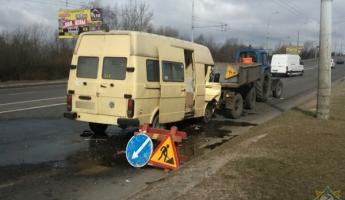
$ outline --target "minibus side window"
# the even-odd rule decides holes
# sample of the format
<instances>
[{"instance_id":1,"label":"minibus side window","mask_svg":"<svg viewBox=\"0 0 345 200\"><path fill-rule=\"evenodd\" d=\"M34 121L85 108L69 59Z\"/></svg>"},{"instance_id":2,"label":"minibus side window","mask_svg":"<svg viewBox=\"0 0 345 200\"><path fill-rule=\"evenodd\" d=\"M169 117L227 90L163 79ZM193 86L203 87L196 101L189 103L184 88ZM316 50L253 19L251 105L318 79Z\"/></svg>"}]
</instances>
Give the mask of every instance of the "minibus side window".
<instances>
[{"instance_id":1,"label":"minibus side window","mask_svg":"<svg viewBox=\"0 0 345 200\"><path fill-rule=\"evenodd\" d=\"M77 68L77 77L80 78L86 78L95 79L97 78L98 66L98 61L99 63L98 57L84 57L80 56L78 59Z\"/></svg>"},{"instance_id":2,"label":"minibus side window","mask_svg":"<svg viewBox=\"0 0 345 200\"><path fill-rule=\"evenodd\" d=\"M159 62L156 60L147 60L146 63L146 67L147 81L152 82L159 82L160 73L159 72Z\"/></svg>"},{"instance_id":3,"label":"minibus side window","mask_svg":"<svg viewBox=\"0 0 345 200\"><path fill-rule=\"evenodd\" d=\"M183 82L184 80L184 67L182 63L178 63L174 62L163 61L163 66L162 70L163 74L163 81L168 82Z\"/></svg>"},{"instance_id":4,"label":"minibus side window","mask_svg":"<svg viewBox=\"0 0 345 200\"><path fill-rule=\"evenodd\" d=\"M103 63L102 78L104 79L121 80L125 80L126 76L127 60L126 58L105 57Z\"/></svg>"}]
</instances>

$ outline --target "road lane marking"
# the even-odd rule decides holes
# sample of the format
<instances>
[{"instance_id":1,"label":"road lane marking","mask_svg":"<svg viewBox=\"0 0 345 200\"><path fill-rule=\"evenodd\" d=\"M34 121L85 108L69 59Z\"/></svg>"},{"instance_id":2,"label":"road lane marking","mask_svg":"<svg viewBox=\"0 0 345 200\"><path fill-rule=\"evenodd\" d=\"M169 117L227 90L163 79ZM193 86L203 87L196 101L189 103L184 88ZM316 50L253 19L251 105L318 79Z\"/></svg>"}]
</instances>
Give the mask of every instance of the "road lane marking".
<instances>
[{"instance_id":1,"label":"road lane marking","mask_svg":"<svg viewBox=\"0 0 345 200\"><path fill-rule=\"evenodd\" d=\"M31 91L32 92L25 92L11 93L6 95L9 95L14 96L15 95L28 94L39 93L39 91L35 92Z\"/></svg>"},{"instance_id":2,"label":"road lane marking","mask_svg":"<svg viewBox=\"0 0 345 200\"><path fill-rule=\"evenodd\" d=\"M0 111L0 114L9 113L13 112L24 111L38 109L52 107L64 105L66 105L66 103L60 103L58 104L53 104L41 106L30 107L28 108L17 109L4 111Z\"/></svg>"},{"instance_id":3,"label":"road lane marking","mask_svg":"<svg viewBox=\"0 0 345 200\"><path fill-rule=\"evenodd\" d=\"M8 183L2 184L0 185L0 189L1 189L13 186L14 184L15 186L15 182L11 182L13 183Z\"/></svg>"},{"instance_id":4,"label":"road lane marking","mask_svg":"<svg viewBox=\"0 0 345 200\"><path fill-rule=\"evenodd\" d=\"M60 97L55 97L49 98L39 99L24 101L12 102L0 104L0 106L12 105L17 104L30 103L30 102L45 101L50 100L61 99L66 98L66 96L62 96Z\"/></svg>"},{"instance_id":5,"label":"road lane marking","mask_svg":"<svg viewBox=\"0 0 345 200\"><path fill-rule=\"evenodd\" d=\"M316 67L311 67L313 68L307 68L303 70L305 71L312 70L318 68Z\"/></svg>"}]
</instances>

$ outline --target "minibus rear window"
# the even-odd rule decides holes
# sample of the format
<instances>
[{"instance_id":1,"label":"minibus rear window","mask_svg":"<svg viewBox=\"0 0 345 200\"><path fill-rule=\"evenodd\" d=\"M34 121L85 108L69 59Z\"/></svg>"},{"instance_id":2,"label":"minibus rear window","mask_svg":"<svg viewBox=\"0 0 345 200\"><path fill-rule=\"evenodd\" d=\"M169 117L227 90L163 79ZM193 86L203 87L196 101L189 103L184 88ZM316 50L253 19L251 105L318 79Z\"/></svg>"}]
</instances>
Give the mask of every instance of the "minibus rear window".
<instances>
[{"instance_id":1,"label":"minibus rear window","mask_svg":"<svg viewBox=\"0 0 345 200\"><path fill-rule=\"evenodd\" d=\"M77 70L77 77L82 78L86 78L95 79L97 78L98 66L98 58L96 57L82 57L81 55L78 59Z\"/></svg>"},{"instance_id":2,"label":"minibus rear window","mask_svg":"<svg viewBox=\"0 0 345 200\"><path fill-rule=\"evenodd\" d=\"M120 80L124 80L126 77L127 59L125 58L106 57L105 59L104 57L103 65L102 78L105 79Z\"/></svg>"}]
</instances>

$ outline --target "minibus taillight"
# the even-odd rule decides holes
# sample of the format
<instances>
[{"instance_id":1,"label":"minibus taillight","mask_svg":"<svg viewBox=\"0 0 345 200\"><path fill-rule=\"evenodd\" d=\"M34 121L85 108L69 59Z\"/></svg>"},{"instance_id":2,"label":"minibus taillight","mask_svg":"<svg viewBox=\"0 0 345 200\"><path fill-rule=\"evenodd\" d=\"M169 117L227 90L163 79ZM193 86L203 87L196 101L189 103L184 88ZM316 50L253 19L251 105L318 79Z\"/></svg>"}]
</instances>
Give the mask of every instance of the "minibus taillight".
<instances>
[{"instance_id":1,"label":"minibus taillight","mask_svg":"<svg viewBox=\"0 0 345 200\"><path fill-rule=\"evenodd\" d=\"M72 111L72 95L68 94L67 97L67 111Z\"/></svg>"},{"instance_id":2,"label":"minibus taillight","mask_svg":"<svg viewBox=\"0 0 345 200\"><path fill-rule=\"evenodd\" d=\"M128 99L128 103L127 116L129 118L133 118L134 114L134 108L135 104L133 99Z\"/></svg>"}]
</instances>

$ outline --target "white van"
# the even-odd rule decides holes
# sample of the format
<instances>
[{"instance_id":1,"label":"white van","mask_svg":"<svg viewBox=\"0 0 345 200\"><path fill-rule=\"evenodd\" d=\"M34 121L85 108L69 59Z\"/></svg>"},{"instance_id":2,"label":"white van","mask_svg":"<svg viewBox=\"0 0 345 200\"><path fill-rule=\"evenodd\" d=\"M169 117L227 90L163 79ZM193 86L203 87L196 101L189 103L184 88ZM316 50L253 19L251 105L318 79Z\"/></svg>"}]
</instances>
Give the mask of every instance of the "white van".
<instances>
[{"instance_id":1,"label":"white van","mask_svg":"<svg viewBox=\"0 0 345 200\"><path fill-rule=\"evenodd\" d=\"M272 75L284 75L288 76L297 74L302 75L303 75L304 71L304 67L302 62L301 64L301 59L299 55L285 54L276 54L274 55L273 55L271 63L271 71Z\"/></svg>"},{"instance_id":2,"label":"white van","mask_svg":"<svg viewBox=\"0 0 345 200\"><path fill-rule=\"evenodd\" d=\"M65 117L75 120L88 122L92 131L96 133L103 133L108 125L117 125L121 127L136 126L146 123L151 124L154 128L162 124L180 121L189 118L204 117L205 122L211 119L216 103L220 99L221 89L219 84L209 82L211 68L214 64L210 51L207 47L193 43L172 38L145 33L129 31L115 31L113 32L94 32L84 33L79 36L72 59L67 91L67 108L68 112L64 113Z\"/></svg>"}]
</instances>

